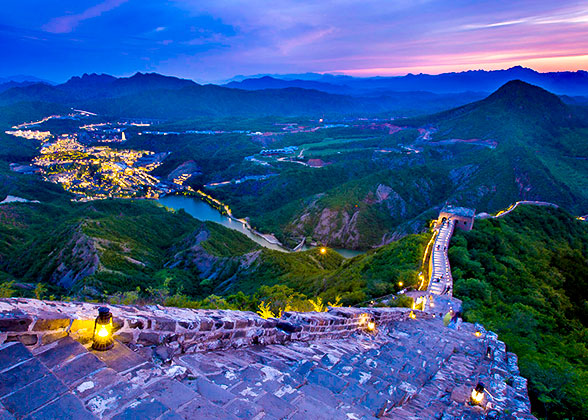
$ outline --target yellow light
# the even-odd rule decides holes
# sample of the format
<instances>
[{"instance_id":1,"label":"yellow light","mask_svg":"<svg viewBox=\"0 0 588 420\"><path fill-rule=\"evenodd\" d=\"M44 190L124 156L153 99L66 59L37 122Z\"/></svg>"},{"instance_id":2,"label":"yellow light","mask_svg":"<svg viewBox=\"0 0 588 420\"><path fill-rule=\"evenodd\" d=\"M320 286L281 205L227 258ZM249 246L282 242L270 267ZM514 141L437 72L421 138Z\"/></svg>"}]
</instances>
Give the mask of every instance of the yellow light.
<instances>
[{"instance_id":1,"label":"yellow light","mask_svg":"<svg viewBox=\"0 0 588 420\"><path fill-rule=\"evenodd\" d=\"M367 325L367 327L368 331L373 332L375 329L375 322L373 321L369 321Z\"/></svg>"},{"instance_id":2,"label":"yellow light","mask_svg":"<svg viewBox=\"0 0 588 420\"><path fill-rule=\"evenodd\" d=\"M409 318L414 319L416 319L416 315L415 315L414 311L411 311L409 315Z\"/></svg>"},{"instance_id":3,"label":"yellow light","mask_svg":"<svg viewBox=\"0 0 588 420\"><path fill-rule=\"evenodd\" d=\"M479 404L483 401L484 397L484 391L485 393L484 385L480 383L479 382L473 390L472 389L471 398L471 402L474 404Z\"/></svg>"},{"instance_id":4,"label":"yellow light","mask_svg":"<svg viewBox=\"0 0 588 420\"><path fill-rule=\"evenodd\" d=\"M399 283L398 281L398 286L401 287L403 287L403 283L401 280Z\"/></svg>"},{"instance_id":5,"label":"yellow light","mask_svg":"<svg viewBox=\"0 0 588 420\"><path fill-rule=\"evenodd\" d=\"M473 334L477 337L481 337L482 333L479 331L477 331Z\"/></svg>"},{"instance_id":6,"label":"yellow light","mask_svg":"<svg viewBox=\"0 0 588 420\"><path fill-rule=\"evenodd\" d=\"M101 351L108 350L114 346L114 340L112 335L113 327L112 315L108 307L100 307L98 310L98 316L95 321L92 349Z\"/></svg>"},{"instance_id":7,"label":"yellow light","mask_svg":"<svg viewBox=\"0 0 588 420\"><path fill-rule=\"evenodd\" d=\"M321 247L320 249L320 253L323 254L324 254L328 251L327 250L325 247Z\"/></svg>"}]
</instances>

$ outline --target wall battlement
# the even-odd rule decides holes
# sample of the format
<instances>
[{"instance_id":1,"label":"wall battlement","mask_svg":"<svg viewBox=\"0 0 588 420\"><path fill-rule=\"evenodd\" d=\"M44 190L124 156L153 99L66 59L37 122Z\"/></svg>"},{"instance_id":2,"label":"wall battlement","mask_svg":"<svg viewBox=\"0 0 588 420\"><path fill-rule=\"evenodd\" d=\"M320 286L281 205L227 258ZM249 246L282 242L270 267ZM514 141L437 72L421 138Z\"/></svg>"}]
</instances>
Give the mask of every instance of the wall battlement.
<instances>
[{"instance_id":1,"label":"wall battlement","mask_svg":"<svg viewBox=\"0 0 588 420\"><path fill-rule=\"evenodd\" d=\"M264 319L252 312L224 310L198 310L151 305L141 307L117 305L104 305L109 307L114 317L115 338L126 344L156 345L165 344L189 352L241 347L259 344L277 344L292 341L308 341L331 338L344 338L366 329L367 317L374 319L379 326L408 320L410 310L405 308L330 308L328 312L284 313L280 319ZM92 335L98 304L79 302L42 301L33 299L0 299L0 344L6 341L20 341L27 346L36 347L50 343L68 335L80 342L88 342ZM419 318L431 316L417 311Z\"/></svg>"}]
</instances>

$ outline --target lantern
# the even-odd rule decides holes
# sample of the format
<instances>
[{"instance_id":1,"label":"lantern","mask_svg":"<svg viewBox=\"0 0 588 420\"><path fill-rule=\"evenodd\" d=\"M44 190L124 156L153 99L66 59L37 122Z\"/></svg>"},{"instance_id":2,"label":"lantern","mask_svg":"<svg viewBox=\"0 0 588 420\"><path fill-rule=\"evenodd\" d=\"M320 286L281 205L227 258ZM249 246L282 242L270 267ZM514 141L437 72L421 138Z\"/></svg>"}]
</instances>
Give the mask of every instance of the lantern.
<instances>
[{"instance_id":1,"label":"lantern","mask_svg":"<svg viewBox=\"0 0 588 420\"><path fill-rule=\"evenodd\" d=\"M474 405L478 405L483 401L485 389L483 384L479 382L476 386L472 391L471 396L471 403Z\"/></svg>"},{"instance_id":2,"label":"lantern","mask_svg":"<svg viewBox=\"0 0 588 420\"><path fill-rule=\"evenodd\" d=\"M477 330L476 330L474 334L475 336L479 338L479 337L483 336L482 335L481 331Z\"/></svg>"},{"instance_id":3,"label":"lantern","mask_svg":"<svg viewBox=\"0 0 588 420\"><path fill-rule=\"evenodd\" d=\"M326 254L327 250L326 247L321 247L320 249L320 253L322 254Z\"/></svg>"},{"instance_id":4,"label":"lantern","mask_svg":"<svg viewBox=\"0 0 588 420\"><path fill-rule=\"evenodd\" d=\"M411 311L409 315L409 318L412 319L416 319L416 315L415 315L414 311Z\"/></svg>"},{"instance_id":5,"label":"lantern","mask_svg":"<svg viewBox=\"0 0 588 420\"><path fill-rule=\"evenodd\" d=\"M367 325L367 330L370 332L374 332L376 327L376 325L374 321L372 320L370 320Z\"/></svg>"},{"instance_id":6,"label":"lantern","mask_svg":"<svg viewBox=\"0 0 588 420\"><path fill-rule=\"evenodd\" d=\"M108 307L100 307L98 310L98 316L95 321L92 347L94 350L103 351L111 349L114 345L114 340L112 335L113 329L113 317Z\"/></svg>"}]
</instances>

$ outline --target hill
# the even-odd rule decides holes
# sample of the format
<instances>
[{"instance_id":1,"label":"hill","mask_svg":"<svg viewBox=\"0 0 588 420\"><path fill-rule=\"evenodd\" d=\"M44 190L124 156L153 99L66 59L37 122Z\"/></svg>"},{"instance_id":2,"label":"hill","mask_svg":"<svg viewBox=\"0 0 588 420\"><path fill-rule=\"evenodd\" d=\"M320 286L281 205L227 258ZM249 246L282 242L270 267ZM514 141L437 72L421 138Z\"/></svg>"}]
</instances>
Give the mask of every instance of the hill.
<instances>
[{"instance_id":1,"label":"hill","mask_svg":"<svg viewBox=\"0 0 588 420\"><path fill-rule=\"evenodd\" d=\"M534 410L538 416L549 418L586 418L588 414L588 273L588 224L577 220L562 210L530 206L521 206L502 219L477 220L473 231L465 233L458 230L452 240L449 255L453 272L455 296L463 300L465 317L470 322L481 322L486 327L496 332L518 356L521 374L529 380L529 390Z\"/></svg>"}]
</instances>

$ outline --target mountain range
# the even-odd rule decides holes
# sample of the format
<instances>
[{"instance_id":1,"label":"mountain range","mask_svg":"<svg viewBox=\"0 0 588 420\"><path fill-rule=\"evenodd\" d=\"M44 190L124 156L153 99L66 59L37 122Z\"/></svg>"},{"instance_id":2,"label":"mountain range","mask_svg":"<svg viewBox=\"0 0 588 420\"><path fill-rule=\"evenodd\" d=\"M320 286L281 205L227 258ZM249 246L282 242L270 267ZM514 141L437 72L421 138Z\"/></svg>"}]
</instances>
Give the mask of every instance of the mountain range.
<instances>
[{"instance_id":1,"label":"mountain range","mask_svg":"<svg viewBox=\"0 0 588 420\"><path fill-rule=\"evenodd\" d=\"M384 92L396 92L425 91L440 94L467 92L482 92L489 93L494 91L504 84L511 80L521 80L543 88L559 95L582 96L588 96L588 72L582 71L548 72L544 74L528 68L517 66L508 69L488 71L484 70L476 70L461 72L444 73L439 75L419 74L410 74L403 76L362 78L340 75L307 73L298 75L265 75L250 77L239 76L224 86L250 90L269 89L295 87L318 90L331 93L359 95L380 95Z\"/></svg>"}]
</instances>

